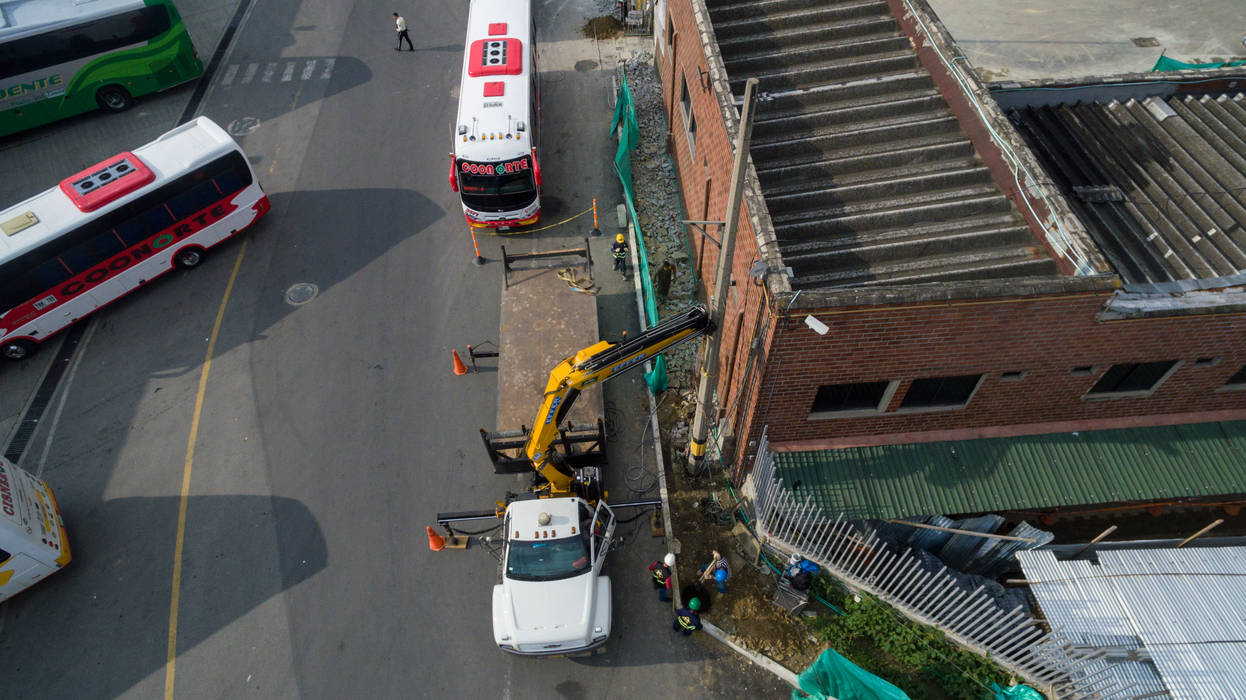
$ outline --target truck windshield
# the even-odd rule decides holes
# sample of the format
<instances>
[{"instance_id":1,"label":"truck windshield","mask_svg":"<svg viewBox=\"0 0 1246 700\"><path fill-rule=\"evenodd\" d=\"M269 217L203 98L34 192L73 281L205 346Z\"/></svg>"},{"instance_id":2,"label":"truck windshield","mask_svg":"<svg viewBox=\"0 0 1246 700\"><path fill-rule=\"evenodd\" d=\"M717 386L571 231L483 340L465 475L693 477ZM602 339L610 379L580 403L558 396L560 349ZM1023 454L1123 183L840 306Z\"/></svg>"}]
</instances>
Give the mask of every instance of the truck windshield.
<instances>
[{"instance_id":1,"label":"truck windshield","mask_svg":"<svg viewBox=\"0 0 1246 700\"><path fill-rule=\"evenodd\" d=\"M513 579L527 581L546 581L557 580L576 576L586 571L589 566L589 554L585 541L580 537L569 537L563 539L540 541L510 541L507 563L507 577Z\"/></svg>"}]
</instances>

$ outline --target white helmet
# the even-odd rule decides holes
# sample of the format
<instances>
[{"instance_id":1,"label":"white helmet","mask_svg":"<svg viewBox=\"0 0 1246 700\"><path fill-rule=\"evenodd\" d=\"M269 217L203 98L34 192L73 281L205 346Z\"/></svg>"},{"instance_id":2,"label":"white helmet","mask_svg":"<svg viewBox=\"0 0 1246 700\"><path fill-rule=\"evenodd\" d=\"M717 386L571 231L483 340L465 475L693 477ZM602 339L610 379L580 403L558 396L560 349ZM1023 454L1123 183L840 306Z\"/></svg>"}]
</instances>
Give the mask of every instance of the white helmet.
<instances>
[{"instance_id":1,"label":"white helmet","mask_svg":"<svg viewBox=\"0 0 1246 700\"><path fill-rule=\"evenodd\" d=\"M664 564L669 567L673 567L676 561L675 554L668 552L665 556L663 560Z\"/></svg>"}]
</instances>

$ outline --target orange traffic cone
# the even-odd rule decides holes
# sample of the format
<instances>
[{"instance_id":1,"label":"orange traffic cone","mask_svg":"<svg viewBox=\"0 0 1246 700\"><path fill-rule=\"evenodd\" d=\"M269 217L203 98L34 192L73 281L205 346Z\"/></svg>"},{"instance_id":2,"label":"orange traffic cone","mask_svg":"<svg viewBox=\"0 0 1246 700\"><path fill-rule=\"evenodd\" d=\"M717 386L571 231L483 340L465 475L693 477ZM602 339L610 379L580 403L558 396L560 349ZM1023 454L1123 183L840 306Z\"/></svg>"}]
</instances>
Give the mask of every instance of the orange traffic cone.
<instances>
[{"instance_id":1,"label":"orange traffic cone","mask_svg":"<svg viewBox=\"0 0 1246 700\"><path fill-rule=\"evenodd\" d=\"M444 548L445 544L444 538L436 533L430 526L426 526L429 542L430 551L440 551Z\"/></svg>"},{"instance_id":2,"label":"orange traffic cone","mask_svg":"<svg viewBox=\"0 0 1246 700\"><path fill-rule=\"evenodd\" d=\"M468 370L455 349L452 349L453 371L455 375L462 375L466 374Z\"/></svg>"}]
</instances>

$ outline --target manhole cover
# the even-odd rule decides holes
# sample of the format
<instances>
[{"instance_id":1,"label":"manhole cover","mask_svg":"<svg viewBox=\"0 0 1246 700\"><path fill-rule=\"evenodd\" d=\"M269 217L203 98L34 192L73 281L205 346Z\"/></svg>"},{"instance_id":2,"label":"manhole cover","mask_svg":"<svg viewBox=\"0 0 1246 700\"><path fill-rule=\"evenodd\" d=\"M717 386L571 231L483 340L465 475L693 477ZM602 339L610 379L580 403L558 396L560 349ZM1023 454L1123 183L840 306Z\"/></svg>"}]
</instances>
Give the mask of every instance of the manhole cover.
<instances>
[{"instance_id":1,"label":"manhole cover","mask_svg":"<svg viewBox=\"0 0 1246 700\"><path fill-rule=\"evenodd\" d=\"M295 306L299 306L305 304L313 299L318 293L318 289L316 285L309 283L297 283L288 288L285 294L285 298L288 303Z\"/></svg>"},{"instance_id":2,"label":"manhole cover","mask_svg":"<svg viewBox=\"0 0 1246 700\"><path fill-rule=\"evenodd\" d=\"M230 122L227 128L228 133L234 136L243 136L252 132L258 128L260 124L260 119L253 117L243 117Z\"/></svg>"},{"instance_id":3,"label":"manhole cover","mask_svg":"<svg viewBox=\"0 0 1246 700\"><path fill-rule=\"evenodd\" d=\"M1138 37L1131 40L1137 47L1158 47L1160 44L1156 38L1152 37Z\"/></svg>"}]
</instances>

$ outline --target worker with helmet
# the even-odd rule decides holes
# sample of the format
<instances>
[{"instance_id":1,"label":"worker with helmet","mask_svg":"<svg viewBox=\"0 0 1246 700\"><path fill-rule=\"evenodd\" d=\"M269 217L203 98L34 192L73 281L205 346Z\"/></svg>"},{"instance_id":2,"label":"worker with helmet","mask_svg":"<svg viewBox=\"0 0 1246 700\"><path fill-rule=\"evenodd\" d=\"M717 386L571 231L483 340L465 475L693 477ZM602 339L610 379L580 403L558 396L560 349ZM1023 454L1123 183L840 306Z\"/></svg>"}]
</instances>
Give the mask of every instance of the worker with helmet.
<instances>
[{"instance_id":1,"label":"worker with helmet","mask_svg":"<svg viewBox=\"0 0 1246 700\"><path fill-rule=\"evenodd\" d=\"M702 624L698 612L701 607L701 602L699 598L694 597L689 600L687 606L679 608L675 614L675 619L673 625L673 629L682 632L683 636L690 636L693 631L702 629Z\"/></svg>"},{"instance_id":2,"label":"worker with helmet","mask_svg":"<svg viewBox=\"0 0 1246 700\"><path fill-rule=\"evenodd\" d=\"M665 602L670 600L670 591L672 587L672 574L676 556L672 553L667 553L663 560L653 562L649 567L653 586L658 592L659 600Z\"/></svg>"},{"instance_id":3,"label":"worker with helmet","mask_svg":"<svg viewBox=\"0 0 1246 700\"><path fill-rule=\"evenodd\" d=\"M615 241L611 247L611 252L613 260L613 269L619 271L622 277L626 278L626 269L627 245L625 235L621 233L616 235Z\"/></svg>"},{"instance_id":4,"label":"worker with helmet","mask_svg":"<svg viewBox=\"0 0 1246 700\"><path fill-rule=\"evenodd\" d=\"M716 550L712 550L712 560L699 570L701 574L699 581L706 581L712 578L719 593L721 594L726 593L726 581L730 577L731 573L729 565L726 559Z\"/></svg>"}]
</instances>

